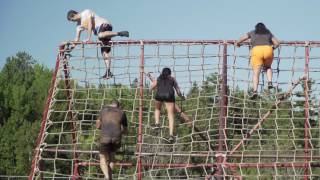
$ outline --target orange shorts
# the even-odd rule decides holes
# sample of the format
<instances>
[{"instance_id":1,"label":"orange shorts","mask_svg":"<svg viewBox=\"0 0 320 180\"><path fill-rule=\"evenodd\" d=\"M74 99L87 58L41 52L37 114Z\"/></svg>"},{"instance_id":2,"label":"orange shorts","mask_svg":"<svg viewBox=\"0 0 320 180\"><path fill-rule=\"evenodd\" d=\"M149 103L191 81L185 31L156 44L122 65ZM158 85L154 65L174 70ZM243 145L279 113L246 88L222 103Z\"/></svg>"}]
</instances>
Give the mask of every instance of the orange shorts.
<instances>
[{"instance_id":1,"label":"orange shorts","mask_svg":"<svg viewBox=\"0 0 320 180\"><path fill-rule=\"evenodd\" d=\"M253 69L255 69L260 66L269 67L270 67L273 61L273 50L272 46L266 45L262 45L264 46L256 46L252 48L251 53L251 65Z\"/></svg>"}]
</instances>

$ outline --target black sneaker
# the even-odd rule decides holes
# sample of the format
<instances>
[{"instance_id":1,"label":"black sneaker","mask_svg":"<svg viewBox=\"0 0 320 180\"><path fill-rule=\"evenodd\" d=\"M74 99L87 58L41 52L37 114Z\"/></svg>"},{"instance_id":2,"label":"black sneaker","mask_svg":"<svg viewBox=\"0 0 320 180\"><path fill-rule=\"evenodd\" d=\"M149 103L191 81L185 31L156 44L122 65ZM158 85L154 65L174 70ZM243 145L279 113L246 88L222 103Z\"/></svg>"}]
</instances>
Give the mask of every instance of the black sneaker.
<instances>
[{"instance_id":1,"label":"black sneaker","mask_svg":"<svg viewBox=\"0 0 320 180\"><path fill-rule=\"evenodd\" d=\"M272 82L268 82L268 88L269 90L274 88L272 84Z\"/></svg>"},{"instance_id":2,"label":"black sneaker","mask_svg":"<svg viewBox=\"0 0 320 180\"><path fill-rule=\"evenodd\" d=\"M105 71L107 72L102 76L102 78L107 79L114 77L113 76L113 75L110 70Z\"/></svg>"},{"instance_id":3,"label":"black sneaker","mask_svg":"<svg viewBox=\"0 0 320 180\"><path fill-rule=\"evenodd\" d=\"M161 125L158 123L154 123L156 124L151 125L152 129L156 130L161 128Z\"/></svg>"},{"instance_id":4,"label":"black sneaker","mask_svg":"<svg viewBox=\"0 0 320 180\"><path fill-rule=\"evenodd\" d=\"M119 34L117 35L124 37L129 37L129 32L127 31L121 31L117 33Z\"/></svg>"},{"instance_id":5,"label":"black sneaker","mask_svg":"<svg viewBox=\"0 0 320 180\"><path fill-rule=\"evenodd\" d=\"M168 140L169 142L170 143L172 144L175 143L175 137L172 135L171 134Z\"/></svg>"},{"instance_id":6,"label":"black sneaker","mask_svg":"<svg viewBox=\"0 0 320 180\"><path fill-rule=\"evenodd\" d=\"M258 97L258 93L255 91L251 94L250 99L252 100L256 99Z\"/></svg>"}]
</instances>

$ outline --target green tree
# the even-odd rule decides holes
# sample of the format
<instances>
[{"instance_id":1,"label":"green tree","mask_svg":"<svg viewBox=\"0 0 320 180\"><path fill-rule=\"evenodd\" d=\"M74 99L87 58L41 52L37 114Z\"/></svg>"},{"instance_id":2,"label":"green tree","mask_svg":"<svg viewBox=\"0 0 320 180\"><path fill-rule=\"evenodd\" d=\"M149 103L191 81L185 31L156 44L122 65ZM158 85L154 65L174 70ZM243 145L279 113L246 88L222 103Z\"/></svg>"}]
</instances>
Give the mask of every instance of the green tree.
<instances>
[{"instance_id":1,"label":"green tree","mask_svg":"<svg viewBox=\"0 0 320 180\"><path fill-rule=\"evenodd\" d=\"M28 174L35 144L35 143L39 130L44 104L47 94L51 77L51 71L41 65L37 64L35 60L28 54L24 52L19 52L14 56L7 58L6 63L0 73L0 154L0 174L5 175L24 175Z\"/></svg>"}]
</instances>

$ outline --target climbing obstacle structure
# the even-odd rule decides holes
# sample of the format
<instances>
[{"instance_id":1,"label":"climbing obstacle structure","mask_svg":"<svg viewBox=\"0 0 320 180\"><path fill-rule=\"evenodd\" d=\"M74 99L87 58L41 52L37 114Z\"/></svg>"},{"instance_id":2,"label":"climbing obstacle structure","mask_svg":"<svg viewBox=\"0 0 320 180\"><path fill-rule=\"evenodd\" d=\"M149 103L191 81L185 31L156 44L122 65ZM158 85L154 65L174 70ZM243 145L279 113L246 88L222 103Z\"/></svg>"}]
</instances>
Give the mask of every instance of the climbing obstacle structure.
<instances>
[{"instance_id":1,"label":"climbing obstacle structure","mask_svg":"<svg viewBox=\"0 0 320 180\"><path fill-rule=\"evenodd\" d=\"M86 44L70 42L60 46L38 138L29 179L48 178L89 179L101 179L103 175L99 167L99 131L94 127L101 108L115 99L119 100L129 120L129 134L123 137L122 146L116 156L116 164L112 177L119 179L258 179L264 178L283 179L312 179L320 176L320 145L319 102L320 84L320 42L282 42L279 48L274 51L273 74L273 83L276 87L271 91L267 91L265 72L261 73L259 87L259 97L255 100L250 99L252 72L250 65L250 46L246 43L240 48L236 48L233 41L207 40L196 41L188 40L146 40L114 41L109 44L112 48L111 55L113 78L107 80L102 78L105 72L105 64L100 52L100 44L95 42ZM162 111L161 130L155 130L150 127L154 122L154 94L148 90L151 81L147 75L158 76L163 67L170 67L186 97L186 101L177 98L175 126L176 143L170 144L167 140L169 129L165 110Z\"/></svg>"}]
</instances>

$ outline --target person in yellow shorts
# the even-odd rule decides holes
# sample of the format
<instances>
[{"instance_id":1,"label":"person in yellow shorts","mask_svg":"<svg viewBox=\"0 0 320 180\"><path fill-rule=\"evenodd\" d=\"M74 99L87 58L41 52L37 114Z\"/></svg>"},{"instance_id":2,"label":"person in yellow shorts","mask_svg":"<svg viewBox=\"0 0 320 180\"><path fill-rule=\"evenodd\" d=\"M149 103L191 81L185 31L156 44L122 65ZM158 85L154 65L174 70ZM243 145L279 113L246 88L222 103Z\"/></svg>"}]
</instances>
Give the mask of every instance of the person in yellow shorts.
<instances>
[{"instance_id":1,"label":"person in yellow shorts","mask_svg":"<svg viewBox=\"0 0 320 180\"><path fill-rule=\"evenodd\" d=\"M268 84L268 88L271 89L273 88L272 81L272 71L271 67L273 60L273 50L277 48L278 47L280 43L278 39L274 37L274 35L266 27L263 23L259 23L255 25L255 30L249 32L240 38L235 44L238 48L242 45L240 43L249 39L250 39L252 47L251 52L251 64L253 71L253 90L252 99L255 99L258 95L257 91L259 82L259 78L262 68L266 71L267 75Z\"/></svg>"}]
</instances>

